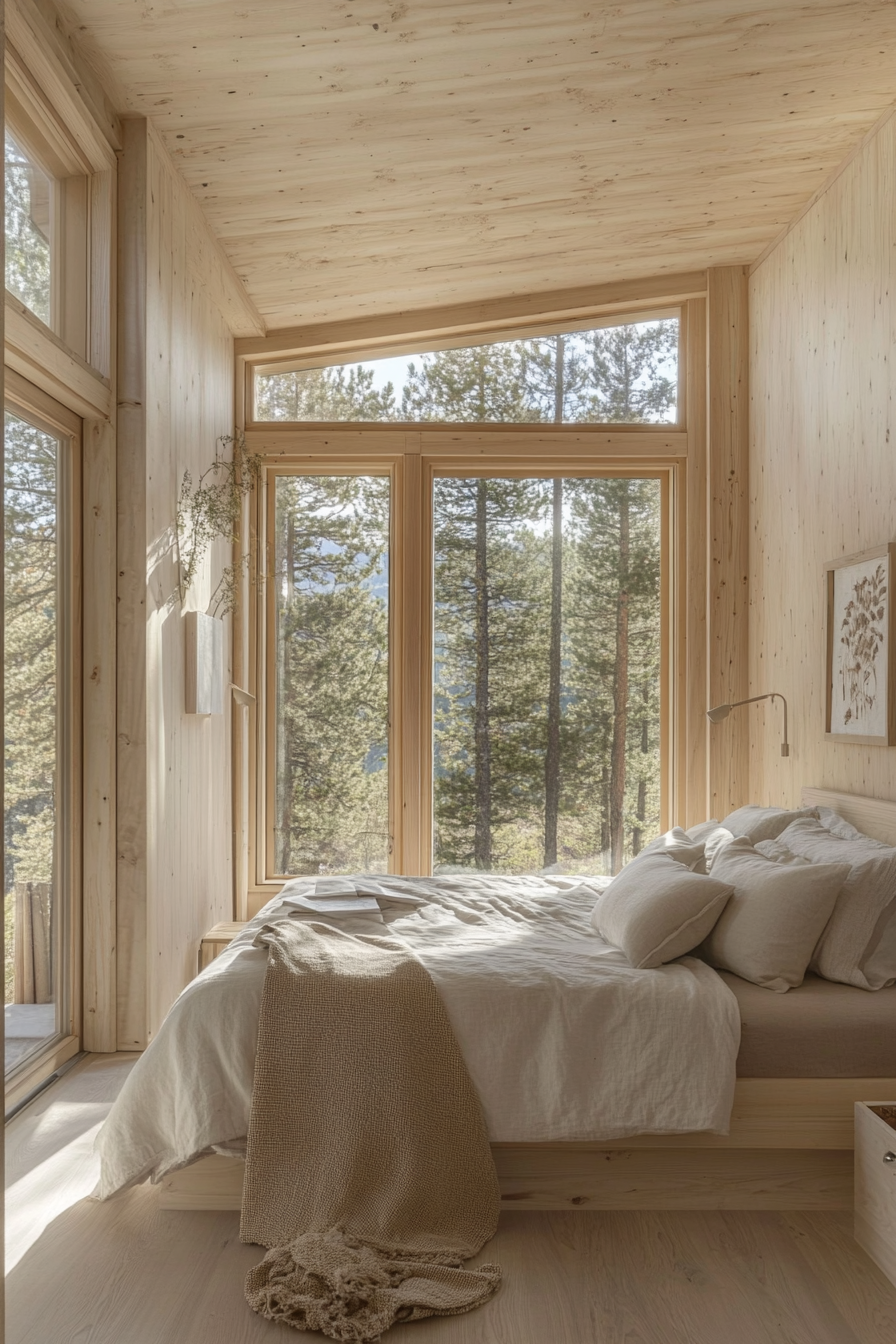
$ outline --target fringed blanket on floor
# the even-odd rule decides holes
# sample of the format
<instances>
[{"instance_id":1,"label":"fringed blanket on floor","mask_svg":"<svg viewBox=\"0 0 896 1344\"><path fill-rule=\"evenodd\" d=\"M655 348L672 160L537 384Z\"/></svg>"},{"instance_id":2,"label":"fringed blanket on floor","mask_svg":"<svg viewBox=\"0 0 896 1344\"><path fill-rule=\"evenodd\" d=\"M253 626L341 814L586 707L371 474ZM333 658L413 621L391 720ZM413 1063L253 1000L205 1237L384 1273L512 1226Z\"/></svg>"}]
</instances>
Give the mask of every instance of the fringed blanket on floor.
<instances>
[{"instance_id":1,"label":"fringed blanket on floor","mask_svg":"<svg viewBox=\"0 0 896 1344\"><path fill-rule=\"evenodd\" d=\"M466 1311L486 1301L498 1288L501 1270L490 1264L468 1271L461 1267L495 1232L501 1200L482 1111L439 995L423 965L396 938L351 934L324 924L281 923L263 928L257 941L270 949L260 1012L240 1238L273 1249L247 1277L246 1294L252 1308L271 1319L352 1343L375 1340L395 1322Z\"/></svg>"}]
</instances>

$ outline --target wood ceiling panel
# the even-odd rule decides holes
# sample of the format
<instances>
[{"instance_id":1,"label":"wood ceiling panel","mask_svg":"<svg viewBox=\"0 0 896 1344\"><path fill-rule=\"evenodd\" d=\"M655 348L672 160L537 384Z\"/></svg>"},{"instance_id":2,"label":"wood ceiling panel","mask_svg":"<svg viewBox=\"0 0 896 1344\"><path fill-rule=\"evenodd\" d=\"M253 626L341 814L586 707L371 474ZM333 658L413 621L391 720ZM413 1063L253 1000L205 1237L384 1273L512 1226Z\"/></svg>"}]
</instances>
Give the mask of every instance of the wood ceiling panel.
<instances>
[{"instance_id":1,"label":"wood ceiling panel","mask_svg":"<svg viewBox=\"0 0 896 1344\"><path fill-rule=\"evenodd\" d=\"M896 9L891 0L765 0L631 0L615 4L533 0L409 0L405 3L335 0L175 0L156 5L108 0L68 0L66 18L122 108L152 117L269 327L483 299L754 260L896 97Z\"/></svg>"}]
</instances>

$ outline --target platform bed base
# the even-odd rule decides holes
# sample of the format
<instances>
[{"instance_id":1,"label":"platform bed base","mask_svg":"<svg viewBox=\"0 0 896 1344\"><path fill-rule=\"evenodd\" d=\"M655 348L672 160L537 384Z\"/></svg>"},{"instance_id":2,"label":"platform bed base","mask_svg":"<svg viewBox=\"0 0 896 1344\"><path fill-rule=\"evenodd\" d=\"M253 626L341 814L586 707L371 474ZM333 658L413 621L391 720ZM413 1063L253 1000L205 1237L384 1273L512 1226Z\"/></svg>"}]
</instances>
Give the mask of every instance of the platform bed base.
<instances>
[{"instance_id":1,"label":"platform bed base","mask_svg":"<svg viewBox=\"0 0 896 1344\"><path fill-rule=\"evenodd\" d=\"M506 1210L660 1210L664 1209L801 1210L836 1210L852 1208L854 1102L878 1095L896 1096L896 1079L744 1079L737 1082L730 1135L642 1136L610 1144L497 1144L492 1146ZM240 1208L244 1164L235 1158L205 1157L162 1180L161 1207L182 1210L227 1210Z\"/></svg>"},{"instance_id":2,"label":"platform bed base","mask_svg":"<svg viewBox=\"0 0 896 1344\"><path fill-rule=\"evenodd\" d=\"M621 1149L593 1151L507 1146L494 1149L502 1196L502 1208L508 1211L605 1210L845 1210L852 1207L853 1152L842 1150L771 1150ZM238 1159L211 1156L163 1179L160 1206L170 1210L236 1210L240 1209L244 1164Z\"/></svg>"}]
</instances>

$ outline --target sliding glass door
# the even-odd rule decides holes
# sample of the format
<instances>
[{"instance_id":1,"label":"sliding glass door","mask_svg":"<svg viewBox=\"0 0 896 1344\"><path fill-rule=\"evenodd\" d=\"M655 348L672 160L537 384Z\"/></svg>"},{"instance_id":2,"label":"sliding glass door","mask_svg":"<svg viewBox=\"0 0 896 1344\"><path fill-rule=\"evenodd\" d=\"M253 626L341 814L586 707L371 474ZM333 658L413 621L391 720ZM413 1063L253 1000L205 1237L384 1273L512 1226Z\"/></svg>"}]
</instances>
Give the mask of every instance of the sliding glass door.
<instances>
[{"instance_id":1,"label":"sliding glass door","mask_svg":"<svg viewBox=\"0 0 896 1344\"><path fill-rule=\"evenodd\" d=\"M77 457L79 442L74 418L34 389L35 410L17 379L20 397L6 406L4 478L5 582L5 862L4 885L5 943L5 1074L17 1075L47 1049L74 1034L73 934L78 871L77 820L79 788L78 773L77 653L79 604L77 528Z\"/></svg>"}]
</instances>

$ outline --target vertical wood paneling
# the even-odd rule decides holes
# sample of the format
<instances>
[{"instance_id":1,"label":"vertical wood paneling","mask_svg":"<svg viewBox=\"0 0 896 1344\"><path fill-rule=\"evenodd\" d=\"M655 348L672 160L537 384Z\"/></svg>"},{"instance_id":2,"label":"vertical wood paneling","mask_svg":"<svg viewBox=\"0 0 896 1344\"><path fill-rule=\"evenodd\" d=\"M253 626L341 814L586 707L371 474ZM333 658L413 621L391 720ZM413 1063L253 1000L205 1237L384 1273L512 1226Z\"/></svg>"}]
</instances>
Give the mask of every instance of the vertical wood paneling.
<instances>
[{"instance_id":1,"label":"vertical wood paneling","mask_svg":"<svg viewBox=\"0 0 896 1344\"><path fill-rule=\"evenodd\" d=\"M82 1049L107 1053L117 1049L116 1008L116 855L115 838L116 794L116 443L114 426L107 421L85 420L83 427L83 661L83 822L84 826L82 903L83 925L83 1008Z\"/></svg>"},{"instance_id":2,"label":"vertical wood paneling","mask_svg":"<svg viewBox=\"0 0 896 1344\"><path fill-rule=\"evenodd\" d=\"M213 460L218 436L231 432L233 408L233 339L220 308L204 281L208 241L198 237L195 205L158 139L143 121L127 121L124 136L140 143L130 188L122 187L122 254L141 253L143 273L132 277L123 265L120 279L144 286L134 298L135 308L145 299L143 321L130 320L127 351L142 412L128 447L130 477L120 488L121 545L133 549L134 575L123 620L127 630L129 658L121 660L120 687L137 671L129 710L143 755L138 761L126 734L120 748L119 768L127 767L119 788L119 834L129 840L129 886L119 893L119 1040L126 1049L149 1041L175 997L194 974L199 940L209 926L232 916L229 714L204 717L184 713L185 654L174 536L176 500L185 469L196 479ZM187 595L186 609L205 610L224 564L230 562L229 547L222 542L214 547ZM126 314L131 308L130 282L121 304Z\"/></svg>"},{"instance_id":3,"label":"vertical wood paneling","mask_svg":"<svg viewBox=\"0 0 896 1344\"><path fill-rule=\"evenodd\" d=\"M822 566L828 560L896 539L896 440L894 422L896 319L896 119L887 121L751 276L751 558L750 673L752 694L768 688L781 691L790 702L791 757L779 757L780 709L758 706L751 735L751 792L758 801L791 804L805 783L884 798L896 798L896 750L824 740L824 594Z\"/></svg>"},{"instance_id":4,"label":"vertical wood paneling","mask_svg":"<svg viewBox=\"0 0 896 1344\"><path fill-rule=\"evenodd\" d=\"M708 350L708 381L709 585L708 613L709 625L707 683L709 705L739 700L748 696L748 476L749 472L748 389L749 366L747 280L743 267L712 268L707 272ZM721 818L748 798L749 740L755 728L750 706L739 710L709 732L709 801L711 814Z\"/></svg>"},{"instance_id":5,"label":"vertical wood paneling","mask_svg":"<svg viewBox=\"0 0 896 1344\"><path fill-rule=\"evenodd\" d=\"M145 698L146 666L146 299L147 155L145 122L130 118L122 123L123 153L119 171L118 286L121 299L117 335L118 400L117 417L117 524L118 574L117 637L117 1029L119 1049L141 1048L146 1042L146 721Z\"/></svg>"},{"instance_id":6,"label":"vertical wood paneling","mask_svg":"<svg viewBox=\"0 0 896 1344\"><path fill-rule=\"evenodd\" d=\"M149 936L152 965L149 1000L149 1031L154 1033L175 997L195 972L198 942L207 928L232 914L229 715L199 716L184 713L185 646L182 614L178 600L173 527L176 498L185 469L195 480L213 460L218 436L233 432L233 352L230 328L204 285L204 258L212 243L197 232L195 204L153 132L149 134L148 164L152 209L148 217L147 256L149 282L147 306L147 740L154 746L147 756ZM230 562L229 546L217 543L187 595L186 609L206 610L223 565ZM231 680L228 652L227 686Z\"/></svg>"}]
</instances>

